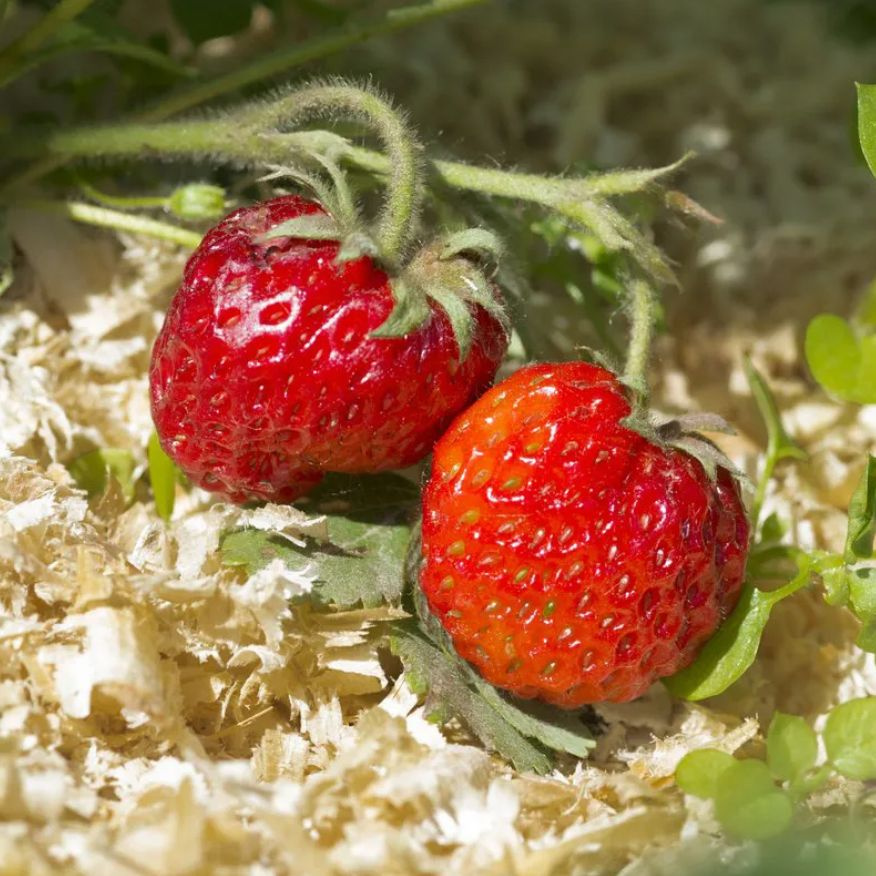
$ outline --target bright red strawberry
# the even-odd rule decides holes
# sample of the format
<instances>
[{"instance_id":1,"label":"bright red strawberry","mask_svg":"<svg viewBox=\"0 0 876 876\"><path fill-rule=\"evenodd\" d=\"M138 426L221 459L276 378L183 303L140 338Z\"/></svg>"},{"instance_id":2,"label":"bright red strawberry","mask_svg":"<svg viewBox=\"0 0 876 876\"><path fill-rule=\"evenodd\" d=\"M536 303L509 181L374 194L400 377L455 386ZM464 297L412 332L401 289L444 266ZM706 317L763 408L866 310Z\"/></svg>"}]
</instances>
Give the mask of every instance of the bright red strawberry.
<instances>
[{"instance_id":1,"label":"bright red strawberry","mask_svg":"<svg viewBox=\"0 0 876 876\"><path fill-rule=\"evenodd\" d=\"M508 342L502 325L480 305L473 305L474 333L470 351L460 365L457 344L447 316L430 299L423 324L403 337L372 337L393 309L394 299L387 275L368 256L338 263L338 242L285 237L264 240L265 232L301 215L325 213L319 205L288 195L235 211L209 232L187 263L183 284L174 297L153 351L150 378L153 417L163 448L193 482L241 502L248 499L293 500L315 484L325 471L371 472L408 466L427 454L450 420L491 382Z\"/></svg>"},{"instance_id":2,"label":"bright red strawberry","mask_svg":"<svg viewBox=\"0 0 876 876\"><path fill-rule=\"evenodd\" d=\"M624 388L613 373L587 363L542 364L524 368L490 390L456 420L435 447L432 474L424 492L422 587L431 608L449 634L459 654L474 665L489 682L525 698L537 697L567 708L600 701L626 701L641 695L655 680L686 667L737 602L744 576L749 529L737 484L722 467L712 483L700 462L680 449L660 446L622 424L631 411Z\"/></svg>"}]
</instances>

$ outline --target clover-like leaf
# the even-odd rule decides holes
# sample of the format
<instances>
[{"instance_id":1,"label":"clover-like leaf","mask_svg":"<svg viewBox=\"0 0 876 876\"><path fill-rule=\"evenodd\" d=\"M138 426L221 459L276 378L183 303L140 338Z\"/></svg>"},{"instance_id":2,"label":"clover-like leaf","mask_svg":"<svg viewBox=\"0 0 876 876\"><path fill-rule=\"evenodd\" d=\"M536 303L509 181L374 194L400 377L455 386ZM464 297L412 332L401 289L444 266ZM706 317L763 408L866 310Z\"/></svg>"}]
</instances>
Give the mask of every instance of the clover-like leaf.
<instances>
[{"instance_id":1,"label":"clover-like leaf","mask_svg":"<svg viewBox=\"0 0 876 876\"><path fill-rule=\"evenodd\" d=\"M865 697L852 700L835 707L828 716L823 733L823 739L828 758L838 772L850 779L868 781L876 779L876 697Z\"/></svg>"},{"instance_id":2,"label":"clover-like leaf","mask_svg":"<svg viewBox=\"0 0 876 876\"><path fill-rule=\"evenodd\" d=\"M802 717L776 712L770 724L767 737L767 762L773 776L794 783L802 779L808 771L814 766L818 750L816 733Z\"/></svg>"},{"instance_id":3,"label":"clover-like leaf","mask_svg":"<svg viewBox=\"0 0 876 876\"><path fill-rule=\"evenodd\" d=\"M850 324L839 316L828 314L821 314L812 319L807 327L805 341L805 353L807 362L814 377L824 389L843 400L864 404L876 402L876 335L856 332Z\"/></svg>"},{"instance_id":4,"label":"clover-like leaf","mask_svg":"<svg viewBox=\"0 0 876 876\"><path fill-rule=\"evenodd\" d=\"M721 780L726 771L736 763L736 759L731 755L720 750L707 748L690 752L683 757L676 768L675 779L679 788L686 793L706 799L712 799L716 797Z\"/></svg>"},{"instance_id":5,"label":"clover-like leaf","mask_svg":"<svg viewBox=\"0 0 876 876\"><path fill-rule=\"evenodd\" d=\"M790 796L775 785L767 765L760 760L747 759L737 761L722 774L715 798L715 813L721 824L728 833L741 839L764 840L782 833L789 827L793 817L793 805Z\"/></svg>"}]
</instances>

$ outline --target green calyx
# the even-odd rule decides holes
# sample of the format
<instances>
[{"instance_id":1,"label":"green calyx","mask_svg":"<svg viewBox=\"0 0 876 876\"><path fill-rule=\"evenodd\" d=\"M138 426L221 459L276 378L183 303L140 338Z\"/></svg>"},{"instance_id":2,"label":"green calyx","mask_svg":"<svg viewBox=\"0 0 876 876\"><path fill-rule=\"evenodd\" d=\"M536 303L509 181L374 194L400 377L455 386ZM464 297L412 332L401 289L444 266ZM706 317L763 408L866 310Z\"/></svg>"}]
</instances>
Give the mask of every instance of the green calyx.
<instances>
[{"instance_id":1,"label":"green calyx","mask_svg":"<svg viewBox=\"0 0 876 876\"><path fill-rule=\"evenodd\" d=\"M623 421L622 425L663 448L680 450L698 461L702 466L710 481L716 482L720 468L726 470L742 489L748 491L753 490L753 485L748 477L711 441L700 433L709 432L730 435L736 434L735 429L719 415L707 412L690 413L658 422L641 407L637 407L630 416Z\"/></svg>"},{"instance_id":2,"label":"green calyx","mask_svg":"<svg viewBox=\"0 0 876 876\"><path fill-rule=\"evenodd\" d=\"M474 228L448 235L423 248L391 283L395 306L386 321L371 334L379 338L402 337L415 331L427 321L431 313L430 301L448 317L458 349L459 362L465 361L471 349L475 328L477 306L484 308L508 333L510 329L509 318L490 278L490 265L497 262L501 254L501 241L487 229Z\"/></svg>"}]
</instances>

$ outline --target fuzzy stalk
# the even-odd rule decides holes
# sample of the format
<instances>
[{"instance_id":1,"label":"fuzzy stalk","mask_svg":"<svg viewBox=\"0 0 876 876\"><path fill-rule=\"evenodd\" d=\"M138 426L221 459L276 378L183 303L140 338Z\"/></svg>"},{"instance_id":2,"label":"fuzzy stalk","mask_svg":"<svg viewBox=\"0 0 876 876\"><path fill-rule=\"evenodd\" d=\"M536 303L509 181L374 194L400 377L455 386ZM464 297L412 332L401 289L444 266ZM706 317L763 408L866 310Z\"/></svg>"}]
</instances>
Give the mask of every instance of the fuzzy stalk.
<instances>
[{"instance_id":1,"label":"fuzzy stalk","mask_svg":"<svg viewBox=\"0 0 876 876\"><path fill-rule=\"evenodd\" d=\"M631 325L631 329L628 353L623 376L624 382L634 390L639 401L644 404L648 394L648 386L646 374L654 328L657 317L657 297L651 285L644 280L634 279L629 282L629 294L628 311Z\"/></svg>"},{"instance_id":2,"label":"fuzzy stalk","mask_svg":"<svg viewBox=\"0 0 876 876\"><path fill-rule=\"evenodd\" d=\"M232 113L234 124L256 136L294 126L309 118L352 119L374 129L384 144L389 170L387 178L387 196L378 221L375 237L382 260L391 271L397 271L402 265L410 243L421 200L420 147L402 115L385 99L371 90L352 86L342 82L315 84L294 90L276 100Z\"/></svg>"}]
</instances>

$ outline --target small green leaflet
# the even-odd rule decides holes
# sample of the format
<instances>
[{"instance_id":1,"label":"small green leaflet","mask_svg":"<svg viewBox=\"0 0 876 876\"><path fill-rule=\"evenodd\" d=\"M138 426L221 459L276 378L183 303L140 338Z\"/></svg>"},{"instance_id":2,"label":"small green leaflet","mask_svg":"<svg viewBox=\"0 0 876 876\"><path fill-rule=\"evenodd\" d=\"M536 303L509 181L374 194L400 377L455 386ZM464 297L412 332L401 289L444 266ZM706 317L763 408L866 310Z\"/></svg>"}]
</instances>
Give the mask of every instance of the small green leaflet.
<instances>
[{"instance_id":1,"label":"small green leaflet","mask_svg":"<svg viewBox=\"0 0 876 876\"><path fill-rule=\"evenodd\" d=\"M849 701L834 708L828 716L823 733L823 738L828 758L838 772L851 779L870 782L876 778L876 697L866 697Z\"/></svg>"},{"instance_id":2,"label":"small green leaflet","mask_svg":"<svg viewBox=\"0 0 876 876\"><path fill-rule=\"evenodd\" d=\"M174 507L177 476L177 471L172 461L164 451L160 444L157 433L153 432L147 446L147 455L149 476L155 502L156 510L160 517L166 521L171 519Z\"/></svg>"},{"instance_id":3,"label":"small green leaflet","mask_svg":"<svg viewBox=\"0 0 876 876\"><path fill-rule=\"evenodd\" d=\"M88 452L73 460L67 467L77 486L86 491L90 497L102 495L108 487L110 478L114 478L119 484L126 501L130 502L134 499L135 482L133 477L135 465L133 454L128 450L117 448L105 448Z\"/></svg>"},{"instance_id":4,"label":"small green leaflet","mask_svg":"<svg viewBox=\"0 0 876 876\"><path fill-rule=\"evenodd\" d=\"M818 383L827 391L844 400L861 404L876 403L876 335L863 333L858 334L850 324L840 317L832 314L821 314L812 319L807 327L805 341L805 354L808 365Z\"/></svg>"},{"instance_id":5,"label":"small green leaflet","mask_svg":"<svg viewBox=\"0 0 876 876\"><path fill-rule=\"evenodd\" d=\"M737 761L723 773L715 798L715 812L722 825L730 834L745 839L764 840L781 833L789 827L793 817L793 804L787 792L777 788L768 767L762 760L746 759Z\"/></svg>"},{"instance_id":6,"label":"small green leaflet","mask_svg":"<svg viewBox=\"0 0 876 876\"><path fill-rule=\"evenodd\" d=\"M763 761L752 759L739 760L724 752L714 749L702 749L688 753L679 763L675 775L677 786L685 792L714 802L716 815L723 828L729 833L741 839L763 840L783 832L790 825L794 810L792 798L787 792L776 786L773 774Z\"/></svg>"},{"instance_id":7,"label":"small green leaflet","mask_svg":"<svg viewBox=\"0 0 876 876\"><path fill-rule=\"evenodd\" d=\"M683 757L676 768L675 779L679 788L686 793L705 799L713 799L717 794L718 786L727 770L735 764L735 757L725 752L714 749L700 749L691 752Z\"/></svg>"},{"instance_id":8,"label":"small green leaflet","mask_svg":"<svg viewBox=\"0 0 876 876\"><path fill-rule=\"evenodd\" d=\"M221 548L223 564L243 566L251 575L277 557L293 569L310 569L317 574L314 593L321 601L345 607L361 603L368 607L386 603L399 603L404 581L403 568L413 520L419 501L419 491L415 484L398 475L353 476L331 474L299 504L304 511L326 517L328 542L309 540L306 547L300 548L276 534L251 529L229 532L223 537Z\"/></svg>"},{"instance_id":9,"label":"small green leaflet","mask_svg":"<svg viewBox=\"0 0 876 876\"><path fill-rule=\"evenodd\" d=\"M857 93L858 125L858 133L862 151L872 174L876 175L876 85L856 83Z\"/></svg>"},{"instance_id":10,"label":"small green leaflet","mask_svg":"<svg viewBox=\"0 0 876 876\"><path fill-rule=\"evenodd\" d=\"M792 580L780 588L768 592L759 589L749 582L745 586L735 609L701 651L692 665L663 681L671 693L688 700L697 701L720 694L741 677L754 662L764 629L774 606L804 586L810 578L810 559L804 555L797 555L798 571Z\"/></svg>"},{"instance_id":11,"label":"small green leaflet","mask_svg":"<svg viewBox=\"0 0 876 876\"><path fill-rule=\"evenodd\" d=\"M800 783L815 763L818 752L818 744L816 734L804 719L798 716L775 712L767 734L767 762L773 775L792 784Z\"/></svg>"}]
</instances>

